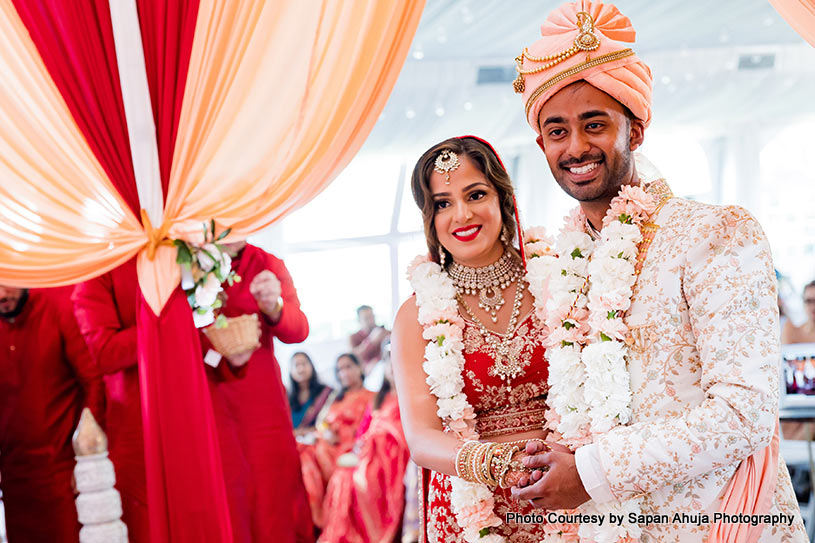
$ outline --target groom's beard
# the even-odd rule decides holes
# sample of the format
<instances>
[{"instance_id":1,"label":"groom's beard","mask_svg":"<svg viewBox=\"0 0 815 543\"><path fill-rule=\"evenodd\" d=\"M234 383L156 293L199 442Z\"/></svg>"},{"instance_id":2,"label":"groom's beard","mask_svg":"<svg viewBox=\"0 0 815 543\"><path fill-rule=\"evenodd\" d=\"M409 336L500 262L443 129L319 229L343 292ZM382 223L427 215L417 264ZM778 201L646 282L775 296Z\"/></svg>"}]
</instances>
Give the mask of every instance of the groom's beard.
<instances>
[{"instance_id":1,"label":"groom's beard","mask_svg":"<svg viewBox=\"0 0 815 543\"><path fill-rule=\"evenodd\" d=\"M17 317L23 310L29 294L26 288L21 294L16 303L17 304L12 305L11 308L4 311L0 311L0 318L8 320ZM7 302L2 305L8 306L8 300L4 299L0 300L0 303Z\"/></svg>"},{"instance_id":2,"label":"groom's beard","mask_svg":"<svg viewBox=\"0 0 815 543\"><path fill-rule=\"evenodd\" d=\"M634 154L626 147L623 151L616 153L609 160L609 155L601 151L585 154L580 157L559 162L557 172L553 172L556 181L565 192L578 201L587 202L612 198L617 195L622 185L626 184L630 179ZM588 186L578 187L573 187L568 177L569 173L565 169L578 164L599 161L603 170L598 178L590 182Z\"/></svg>"}]
</instances>

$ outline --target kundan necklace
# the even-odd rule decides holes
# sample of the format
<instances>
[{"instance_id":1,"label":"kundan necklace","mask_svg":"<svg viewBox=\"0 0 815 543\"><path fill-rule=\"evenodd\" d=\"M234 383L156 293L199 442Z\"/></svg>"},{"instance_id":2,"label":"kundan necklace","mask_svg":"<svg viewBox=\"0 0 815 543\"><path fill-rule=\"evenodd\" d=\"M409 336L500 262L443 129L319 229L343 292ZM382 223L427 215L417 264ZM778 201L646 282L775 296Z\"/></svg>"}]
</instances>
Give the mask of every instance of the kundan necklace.
<instances>
[{"instance_id":1,"label":"kundan necklace","mask_svg":"<svg viewBox=\"0 0 815 543\"><path fill-rule=\"evenodd\" d=\"M478 307L489 313L493 323L497 323L497 313L504 304L503 290L519 278L523 272L521 264L510 252L506 251L497 261L487 266L477 268L465 266L454 261L447 270L454 283L458 295L467 294L471 295L478 293L479 297Z\"/></svg>"},{"instance_id":2,"label":"kundan necklace","mask_svg":"<svg viewBox=\"0 0 815 543\"><path fill-rule=\"evenodd\" d=\"M523 299L524 285L523 279L518 279L511 315L506 331L503 335L489 330L478 318L466 303L461 294L457 293L457 300L478 329L485 342L493 353L493 364L488 371L489 375L499 378L506 383L508 392L511 387L511 381L523 373L525 368L518 349L510 340L517 324Z\"/></svg>"}]
</instances>

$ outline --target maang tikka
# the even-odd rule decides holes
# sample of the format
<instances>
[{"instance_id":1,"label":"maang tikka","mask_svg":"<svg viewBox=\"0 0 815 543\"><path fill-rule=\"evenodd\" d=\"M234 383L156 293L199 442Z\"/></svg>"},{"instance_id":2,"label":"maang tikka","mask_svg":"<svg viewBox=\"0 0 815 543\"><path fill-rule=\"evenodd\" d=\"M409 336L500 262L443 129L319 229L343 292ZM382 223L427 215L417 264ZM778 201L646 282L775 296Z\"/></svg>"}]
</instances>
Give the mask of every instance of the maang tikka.
<instances>
[{"instance_id":1,"label":"maang tikka","mask_svg":"<svg viewBox=\"0 0 815 543\"><path fill-rule=\"evenodd\" d=\"M450 172L455 170L461 165L457 154L449 150L442 150L435 160L434 169L438 173L446 175L446 179L445 184L450 185Z\"/></svg>"}]
</instances>

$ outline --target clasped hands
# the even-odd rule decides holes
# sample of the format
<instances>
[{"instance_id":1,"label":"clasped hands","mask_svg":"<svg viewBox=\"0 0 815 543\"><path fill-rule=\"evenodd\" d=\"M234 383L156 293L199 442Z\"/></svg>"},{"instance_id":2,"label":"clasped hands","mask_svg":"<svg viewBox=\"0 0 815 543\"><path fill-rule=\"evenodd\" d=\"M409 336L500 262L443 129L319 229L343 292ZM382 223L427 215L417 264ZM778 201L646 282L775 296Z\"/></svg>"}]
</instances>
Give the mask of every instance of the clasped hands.
<instances>
[{"instance_id":1,"label":"clasped hands","mask_svg":"<svg viewBox=\"0 0 815 543\"><path fill-rule=\"evenodd\" d=\"M511 473L513 482L511 493L514 498L528 501L533 507L551 510L573 509L591 499L584 487L577 471L574 453L566 447L555 443L545 443L540 440L529 440L518 459L524 470Z\"/></svg>"}]
</instances>

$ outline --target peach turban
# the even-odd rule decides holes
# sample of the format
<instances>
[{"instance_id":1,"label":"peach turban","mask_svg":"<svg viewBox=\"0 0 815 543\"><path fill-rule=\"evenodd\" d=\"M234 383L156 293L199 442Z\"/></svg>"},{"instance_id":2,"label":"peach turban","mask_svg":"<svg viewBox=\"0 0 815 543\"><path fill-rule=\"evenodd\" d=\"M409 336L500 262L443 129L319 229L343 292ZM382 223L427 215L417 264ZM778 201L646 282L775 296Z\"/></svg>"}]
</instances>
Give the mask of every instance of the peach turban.
<instances>
[{"instance_id":1,"label":"peach turban","mask_svg":"<svg viewBox=\"0 0 815 543\"><path fill-rule=\"evenodd\" d=\"M613 4L594 4L588 0L580 0L563 5L551 13L541 27L542 38L527 48L516 58L518 77L514 82L515 91L524 95L527 122L539 134L539 112L544 103L562 88L579 80L583 80L608 94L624 105L647 126L651 120L652 78L650 70L625 43L634 43L636 33L629 20Z\"/></svg>"}]
</instances>

